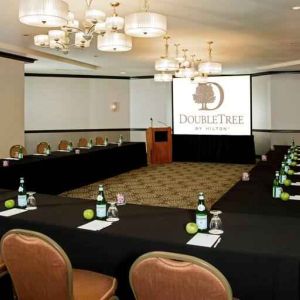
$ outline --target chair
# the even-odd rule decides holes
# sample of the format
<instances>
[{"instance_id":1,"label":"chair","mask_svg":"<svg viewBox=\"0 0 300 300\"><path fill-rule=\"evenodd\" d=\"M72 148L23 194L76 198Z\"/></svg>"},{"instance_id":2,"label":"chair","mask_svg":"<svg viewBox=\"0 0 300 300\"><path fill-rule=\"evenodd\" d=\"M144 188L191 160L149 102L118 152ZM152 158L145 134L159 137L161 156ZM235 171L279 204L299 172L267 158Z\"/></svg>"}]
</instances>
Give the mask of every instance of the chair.
<instances>
[{"instance_id":1,"label":"chair","mask_svg":"<svg viewBox=\"0 0 300 300\"><path fill-rule=\"evenodd\" d=\"M82 136L79 140L78 145L78 147L87 147L88 143L87 139L83 137Z\"/></svg>"},{"instance_id":2,"label":"chair","mask_svg":"<svg viewBox=\"0 0 300 300\"><path fill-rule=\"evenodd\" d=\"M7 275L7 270L6 265L5 265L3 260L1 256L0 257L0 278L4 276L6 273Z\"/></svg>"},{"instance_id":3,"label":"chair","mask_svg":"<svg viewBox=\"0 0 300 300\"><path fill-rule=\"evenodd\" d=\"M23 152L23 155L26 155L27 153L27 152L24 146L20 145L13 145L10 149L10 157L14 158L18 158L18 154L21 148L22 148Z\"/></svg>"},{"instance_id":4,"label":"chair","mask_svg":"<svg viewBox=\"0 0 300 300\"><path fill-rule=\"evenodd\" d=\"M46 142L42 142L38 144L36 150L37 153L40 154L45 154L45 153L47 149L49 144Z\"/></svg>"},{"instance_id":5,"label":"chair","mask_svg":"<svg viewBox=\"0 0 300 300\"><path fill-rule=\"evenodd\" d=\"M97 138L96 136L96 145L103 145L104 143L104 139L102 137L98 136Z\"/></svg>"},{"instance_id":6,"label":"chair","mask_svg":"<svg viewBox=\"0 0 300 300\"><path fill-rule=\"evenodd\" d=\"M32 231L18 229L14 229L7 232L1 239L1 252L3 260L12 279L18 300L52 300L56 299L61 300L102 300L111 299L114 295L117 286L117 282L115 278L105 275L85 270L73 269L68 257L62 248L54 241L48 237L40 233Z\"/></svg>"},{"instance_id":7,"label":"chair","mask_svg":"<svg viewBox=\"0 0 300 300\"><path fill-rule=\"evenodd\" d=\"M149 252L138 258L133 264L130 270L129 277L131 287L136 299L141 300L164 300L168 299L177 300L195 299L202 300L229 300L233 299L230 285L222 273L213 266L205 261L195 257L181 254L165 252Z\"/></svg>"},{"instance_id":8,"label":"chair","mask_svg":"<svg viewBox=\"0 0 300 300\"><path fill-rule=\"evenodd\" d=\"M70 143L66 140L61 140L58 146L58 149L61 150L67 150L68 148L68 144Z\"/></svg>"}]
</instances>

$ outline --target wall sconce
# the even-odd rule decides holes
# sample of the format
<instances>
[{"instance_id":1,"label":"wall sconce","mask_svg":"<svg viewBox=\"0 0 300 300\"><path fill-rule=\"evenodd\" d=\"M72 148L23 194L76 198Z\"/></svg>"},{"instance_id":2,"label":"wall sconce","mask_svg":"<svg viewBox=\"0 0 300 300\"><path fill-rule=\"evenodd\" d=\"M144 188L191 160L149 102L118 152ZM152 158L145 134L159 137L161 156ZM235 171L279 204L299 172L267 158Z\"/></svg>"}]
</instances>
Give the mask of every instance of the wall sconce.
<instances>
[{"instance_id":1,"label":"wall sconce","mask_svg":"<svg viewBox=\"0 0 300 300\"><path fill-rule=\"evenodd\" d=\"M112 104L111 102L110 108L112 112L116 112L118 109L118 102L113 102Z\"/></svg>"}]
</instances>

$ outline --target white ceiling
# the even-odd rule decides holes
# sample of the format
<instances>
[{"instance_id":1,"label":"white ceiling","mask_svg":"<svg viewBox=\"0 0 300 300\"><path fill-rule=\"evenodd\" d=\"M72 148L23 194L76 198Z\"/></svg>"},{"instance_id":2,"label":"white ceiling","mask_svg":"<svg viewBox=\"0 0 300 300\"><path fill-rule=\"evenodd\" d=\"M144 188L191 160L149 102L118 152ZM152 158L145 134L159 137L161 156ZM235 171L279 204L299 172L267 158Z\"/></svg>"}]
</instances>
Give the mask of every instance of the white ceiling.
<instances>
[{"instance_id":1,"label":"white ceiling","mask_svg":"<svg viewBox=\"0 0 300 300\"><path fill-rule=\"evenodd\" d=\"M189 54L196 54L198 58L207 59L207 41L214 40L213 55L214 60L222 62L225 74L256 73L271 70L300 70L300 11L294 11L290 8L296 5L300 5L300 0L172 0L151 0L150 5L152 11L166 15L168 19L168 32L171 37L170 44L179 43L184 47L190 49ZM12 0L8 1L0 0L0 50L24 55L39 59L35 64L26 64L26 72L43 73L88 74L95 75L138 76L154 74L154 61L163 54L163 38L147 39L134 38L132 51L125 53L109 53L98 51L94 39L89 50L72 49L67 56L53 50L44 49L33 46L33 35L39 33L46 33L47 29L32 27L21 24L18 19L18 10L19 0ZM118 11L121 16L140 10L143 0L121 0L121 5ZM82 20L85 6L85 0L65 0L69 5L71 11ZM93 5L111 15L110 0L94 0ZM176 54L173 45L170 49L172 54ZM24 37L24 33L30 36Z\"/></svg>"}]
</instances>

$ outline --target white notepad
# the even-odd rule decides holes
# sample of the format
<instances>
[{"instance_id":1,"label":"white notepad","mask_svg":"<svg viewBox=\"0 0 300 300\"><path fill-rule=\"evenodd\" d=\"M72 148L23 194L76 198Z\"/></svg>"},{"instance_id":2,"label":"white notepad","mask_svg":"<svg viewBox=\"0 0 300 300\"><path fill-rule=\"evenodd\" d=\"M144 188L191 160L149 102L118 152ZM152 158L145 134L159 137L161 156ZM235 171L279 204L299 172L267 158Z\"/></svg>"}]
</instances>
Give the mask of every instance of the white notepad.
<instances>
[{"instance_id":1,"label":"white notepad","mask_svg":"<svg viewBox=\"0 0 300 300\"><path fill-rule=\"evenodd\" d=\"M27 211L25 209L13 208L11 209L10 209L0 212L0 216L8 217L19 214Z\"/></svg>"},{"instance_id":2,"label":"white notepad","mask_svg":"<svg viewBox=\"0 0 300 300\"><path fill-rule=\"evenodd\" d=\"M294 186L300 186L300 182L292 182L291 185Z\"/></svg>"},{"instance_id":3,"label":"white notepad","mask_svg":"<svg viewBox=\"0 0 300 300\"><path fill-rule=\"evenodd\" d=\"M291 195L289 198L289 200L300 200L300 195L293 195L295 196Z\"/></svg>"},{"instance_id":4,"label":"white notepad","mask_svg":"<svg viewBox=\"0 0 300 300\"><path fill-rule=\"evenodd\" d=\"M300 175L300 172L295 172L294 175Z\"/></svg>"},{"instance_id":5,"label":"white notepad","mask_svg":"<svg viewBox=\"0 0 300 300\"><path fill-rule=\"evenodd\" d=\"M31 155L38 156L47 156L47 154L35 153L34 153Z\"/></svg>"},{"instance_id":6,"label":"white notepad","mask_svg":"<svg viewBox=\"0 0 300 300\"><path fill-rule=\"evenodd\" d=\"M87 223L83 225L76 227L78 228L88 230L94 231L98 231L103 229L111 225L113 223L109 222L100 220L94 220L92 221Z\"/></svg>"},{"instance_id":7,"label":"white notepad","mask_svg":"<svg viewBox=\"0 0 300 300\"><path fill-rule=\"evenodd\" d=\"M215 235L203 233L197 233L194 237L187 242L188 245L192 245L206 247L212 247L216 241L220 238L220 235Z\"/></svg>"},{"instance_id":8,"label":"white notepad","mask_svg":"<svg viewBox=\"0 0 300 300\"><path fill-rule=\"evenodd\" d=\"M6 158L2 159L4 160L20 160L18 158L8 157Z\"/></svg>"}]
</instances>

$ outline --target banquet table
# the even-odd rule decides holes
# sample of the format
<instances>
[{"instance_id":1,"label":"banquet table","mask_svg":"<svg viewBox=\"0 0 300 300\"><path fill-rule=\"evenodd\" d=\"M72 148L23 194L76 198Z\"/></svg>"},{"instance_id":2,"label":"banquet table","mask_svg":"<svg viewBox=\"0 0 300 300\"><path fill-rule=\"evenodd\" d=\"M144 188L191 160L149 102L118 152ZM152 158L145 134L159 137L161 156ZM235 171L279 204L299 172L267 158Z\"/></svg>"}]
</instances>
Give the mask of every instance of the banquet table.
<instances>
[{"instance_id":1,"label":"banquet table","mask_svg":"<svg viewBox=\"0 0 300 300\"><path fill-rule=\"evenodd\" d=\"M27 190L31 190L42 193L53 194L58 194L71 189L75 188L134 169L147 165L147 161L145 143L139 142L126 142L119 146L115 144L110 144L105 147L99 147L95 146L90 149L80 149L80 154L75 154L74 150L71 152L64 152L54 151L48 156L27 155L21 160L9 160L9 166L3 167L3 158L0 162L0 188L9 189L14 190L18 188L20 177L24 177Z\"/></svg>"},{"instance_id":2,"label":"banquet table","mask_svg":"<svg viewBox=\"0 0 300 300\"><path fill-rule=\"evenodd\" d=\"M95 208L95 200L76 199L42 194L36 194L38 209L27 211L21 214L9 217L0 217L0 237L9 229L16 228L23 228L38 231L48 235L61 245L68 255L74 267L87 269L104 273L117 277L119 283L118 294L121 300L128 300L133 299L129 286L128 277L130 266L137 257L149 251L170 251L188 254L207 260L220 270L228 279L232 287L234 295L244 300L249 299L299 299L300 265L300 223L297 218L280 216L245 214L225 212L222 216L225 231L220 242L216 248L199 247L186 244L192 236L186 233L184 228L186 223L195 219L195 211L182 209L132 205L119 206L120 221L100 231L90 231L76 228L88 222L82 218L83 209ZM0 194L0 211L4 210L3 202L8 198L16 197L16 192L11 191Z\"/></svg>"}]
</instances>

